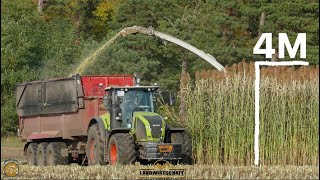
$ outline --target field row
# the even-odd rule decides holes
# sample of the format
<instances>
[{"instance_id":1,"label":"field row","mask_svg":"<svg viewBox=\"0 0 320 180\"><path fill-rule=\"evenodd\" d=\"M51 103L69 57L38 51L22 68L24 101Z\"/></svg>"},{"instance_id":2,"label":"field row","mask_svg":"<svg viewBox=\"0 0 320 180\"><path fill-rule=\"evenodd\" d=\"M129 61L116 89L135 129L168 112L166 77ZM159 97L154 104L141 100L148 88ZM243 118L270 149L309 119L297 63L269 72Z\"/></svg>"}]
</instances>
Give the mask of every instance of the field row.
<instances>
[{"instance_id":1,"label":"field row","mask_svg":"<svg viewBox=\"0 0 320 180\"><path fill-rule=\"evenodd\" d=\"M306 167L290 166L267 166L257 167L249 166L245 167L227 166L207 166L203 165L187 166L179 166L176 168L185 168L186 179L258 179L319 179L319 172L318 167L304 166ZM122 166L96 166L82 167L77 165L49 167L35 167L24 165L20 166L20 172L17 179L57 179L139 179L139 169L143 167L138 165ZM1 179L5 178L2 173Z\"/></svg>"}]
</instances>

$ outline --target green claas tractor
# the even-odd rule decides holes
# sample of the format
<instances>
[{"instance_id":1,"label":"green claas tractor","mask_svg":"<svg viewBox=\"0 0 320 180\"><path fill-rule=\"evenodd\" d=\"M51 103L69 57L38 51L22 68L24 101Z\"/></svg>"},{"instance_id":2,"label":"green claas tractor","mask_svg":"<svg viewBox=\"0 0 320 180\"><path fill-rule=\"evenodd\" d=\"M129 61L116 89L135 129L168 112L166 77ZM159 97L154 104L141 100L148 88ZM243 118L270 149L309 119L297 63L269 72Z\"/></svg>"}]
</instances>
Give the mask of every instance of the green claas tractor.
<instances>
[{"instance_id":1,"label":"green claas tractor","mask_svg":"<svg viewBox=\"0 0 320 180\"><path fill-rule=\"evenodd\" d=\"M108 87L105 89L104 102L107 112L97 118L97 122L104 122L93 124L89 127L87 141L86 153L89 165L102 164L108 163L113 165L117 163L124 164L130 164L136 161L146 161L165 160L173 163L192 164L192 150L191 139L184 128L172 128L166 123L164 118L155 112L155 102L158 86L124 86L122 87Z\"/></svg>"}]
</instances>

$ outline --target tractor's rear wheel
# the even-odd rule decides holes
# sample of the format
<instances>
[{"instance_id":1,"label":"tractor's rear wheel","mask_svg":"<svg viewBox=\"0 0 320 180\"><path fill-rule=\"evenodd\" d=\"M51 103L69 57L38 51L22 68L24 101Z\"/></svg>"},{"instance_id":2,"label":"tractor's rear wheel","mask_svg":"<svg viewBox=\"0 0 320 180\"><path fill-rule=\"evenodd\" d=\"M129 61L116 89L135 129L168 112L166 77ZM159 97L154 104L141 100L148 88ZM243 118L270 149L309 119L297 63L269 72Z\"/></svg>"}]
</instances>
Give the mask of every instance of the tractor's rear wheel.
<instances>
[{"instance_id":1,"label":"tractor's rear wheel","mask_svg":"<svg viewBox=\"0 0 320 180\"><path fill-rule=\"evenodd\" d=\"M35 166L37 165L37 150L38 144L36 143L30 143L27 148L26 153L26 157L28 165Z\"/></svg>"},{"instance_id":2,"label":"tractor's rear wheel","mask_svg":"<svg viewBox=\"0 0 320 180\"><path fill-rule=\"evenodd\" d=\"M39 144L37 150L37 165L40 166L45 166L47 165L46 161L47 159L46 155L47 157L47 149L48 143L44 142L43 142Z\"/></svg>"},{"instance_id":3,"label":"tractor's rear wheel","mask_svg":"<svg viewBox=\"0 0 320 180\"><path fill-rule=\"evenodd\" d=\"M131 164L135 162L136 158L136 153L134 141L133 137L128 133L119 133L112 135L109 141L109 146L108 144L109 150L109 162L111 165L120 164Z\"/></svg>"},{"instance_id":4,"label":"tractor's rear wheel","mask_svg":"<svg viewBox=\"0 0 320 180\"><path fill-rule=\"evenodd\" d=\"M179 163L186 164L191 164L193 163L192 156L192 142L190 136L185 132L174 132L176 133L171 133L171 142L174 143L181 144L182 146L182 159L178 161Z\"/></svg>"},{"instance_id":5,"label":"tractor's rear wheel","mask_svg":"<svg viewBox=\"0 0 320 180\"><path fill-rule=\"evenodd\" d=\"M89 127L88 137L86 149L86 153L88 161L88 165L96 165L100 164L101 165L105 164L104 157L104 141L101 137L100 131L98 125L99 124L93 124L93 125Z\"/></svg>"},{"instance_id":6,"label":"tractor's rear wheel","mask_svg":"<svg viewBox=\"0 0 320 180\"><path fill-rule=\"evenodd\" d=\"M47 165L49 166L60 165L64 165L68 164L68 158L67 156L65 157L62 156L61 150L67 148L67 145L63 142L52 142L48 145L47 150Z\"/></svg>"}]
</instances>

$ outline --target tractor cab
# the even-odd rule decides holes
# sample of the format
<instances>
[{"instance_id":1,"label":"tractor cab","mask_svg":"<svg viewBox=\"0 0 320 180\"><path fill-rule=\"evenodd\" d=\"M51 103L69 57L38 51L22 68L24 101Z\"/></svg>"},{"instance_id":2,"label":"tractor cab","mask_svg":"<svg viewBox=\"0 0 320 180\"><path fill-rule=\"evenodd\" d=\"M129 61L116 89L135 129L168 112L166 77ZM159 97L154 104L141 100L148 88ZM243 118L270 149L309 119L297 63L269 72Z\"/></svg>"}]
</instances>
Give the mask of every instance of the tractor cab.
<instances>
[{"instance_id":1,"label":"tractor cab","mask_svg":"<svg viewBox=\"0 0 320 180\"><path fill-rule=\"evenodd\" d=\"M106 91L104 98L104 102L107 109L110 113L111 122L115 119L114 124L111 123L111 129L116 128L131 128L133 121L133 116L134 112L144 112L155 113L155 106L154 104L156 91L160 88L157 86L125 86L123 87L108 87L104 90Z\"/></svg>"}]
</instances>

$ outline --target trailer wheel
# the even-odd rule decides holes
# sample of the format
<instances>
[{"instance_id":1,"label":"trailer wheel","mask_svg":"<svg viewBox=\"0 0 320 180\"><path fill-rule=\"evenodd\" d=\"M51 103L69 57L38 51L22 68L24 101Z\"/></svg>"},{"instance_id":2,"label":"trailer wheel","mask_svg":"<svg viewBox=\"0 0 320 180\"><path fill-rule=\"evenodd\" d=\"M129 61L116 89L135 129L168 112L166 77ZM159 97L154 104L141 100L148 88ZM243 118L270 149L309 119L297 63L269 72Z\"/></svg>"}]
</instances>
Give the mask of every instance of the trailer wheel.
<instances>
[{"instance_id":1,"label":"trailer wheel","mask_svg":"<svg viewBox=\"0 0 320 180\"><path fill-rule=\"evenodd\" d=\"M28 165L35 166L37 165L37 150L38 144L36 143L30 143L27 148L26 153L26 157Z\"/></svg>"},{"instance_id":2,"label":"trailer wheel","mask_svg":"<svg viewBox=\"0 0 320 180\"><path fill-rule=\"evenodd\" d=\"M132 136L128 133L119 133L112 135L109 141L109 161L111 165L114 165L118 163L121 164L132 164L136 159L136 154L134 140Z\"/></svg>"},{"instance_id":3,"label":"trailer wheel","mask_svg":"<svg viewBox=\"0 0 320 180\"><path fill-rule=\"evenodd\" d=\"M90 165L105 164L104 157L104 141L101 137L100 131L98 125L99 124L94 124L89 128L87 144L86 149L86 153L88 161L88 165Z\"/></svg>"},{"instance_id":4,"label":"trailer wheel","mask_svg":"<svg viewBox=\"0 0 320 180\"><path fill-rule=\"evenodd\" d=\"M39 144L37 150L37 165L40 166L45 166L47 165L47 161L45 160L47 160L46 155L47 157L47 151L48 143L44 142L43 142Z\"/></svg>"},{"instance_id":5,"label":"trailer wheel","mask_svg":"<svg viewBox=\"0 0 320 180\"><path fill-rule=\"evenodd\" d=\"M182 159L178 161L179 163L186 164L192 164L192 142L190 136L185 132L174 132L176 133L171 133L171 142L173 143L182 144Z\"/></svg>"},{"instance_id":6,"label":"trailer wheel","mask_svg":"<svg viewBox=\"0 0 320 180\"><path fill-rule=\"evenodd\" d=\"M60 165L64 165L68 164L68 156L64 157L62 155L61 150L68 147L67 146L64 142L52 142L48 145L47 150L47 165L49 166Z\"/></svg>"}]
</instances>

